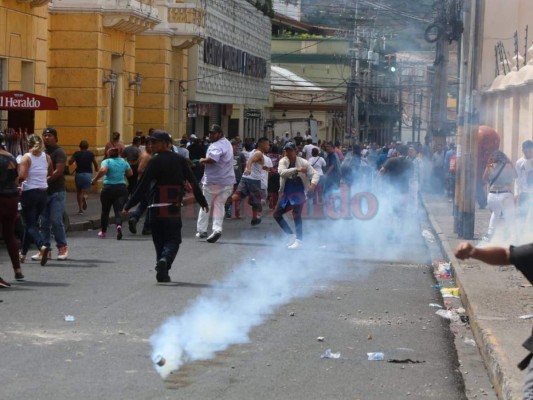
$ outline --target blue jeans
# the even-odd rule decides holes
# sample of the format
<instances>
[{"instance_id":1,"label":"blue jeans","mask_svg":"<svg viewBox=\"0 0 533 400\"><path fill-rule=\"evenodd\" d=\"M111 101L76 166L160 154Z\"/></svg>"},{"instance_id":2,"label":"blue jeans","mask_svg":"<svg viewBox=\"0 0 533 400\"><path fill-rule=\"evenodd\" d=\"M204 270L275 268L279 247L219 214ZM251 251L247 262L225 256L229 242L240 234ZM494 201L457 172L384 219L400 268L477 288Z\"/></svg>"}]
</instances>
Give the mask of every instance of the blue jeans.
<instances>
[{"instance_id":1,"label":"blue jeans","mask_svg":"<svg viewBox=\"0 0 533 400\"><path fill-rule=\"evenodd\" d=\"M131 218L132 217L138 222L147 209L149 204L149 200L147 196L144 196L140 201L138 206L137 207L134 211L130 213ZM151 213L147 212L145 218L143 226L143 231L148 231L151 229L150 226L150 214Z\"/></svg>"},{"instance_id":2,"label":"blue jeans","mask_svg":"<svg viewBox=\"0 0 533 400\"><path fill-rule=\"evenodd\" d=\"M41 227L43 239L47 247L50 247L51 233L53 233L56 244L58 248L67 246L66 235L63 220L63 216L65 208L66 191L61 192L56 192L49 194L48 193L46 206L41 215Z\"/></svg>"},{"instance_id":3,"label":"blue jeans","mask_svg":"<svg viewBox=\"0 0 533 400\"><path fill-rule=\"evenodd\" d=\"M38 227L38 220L39 216L46 206L47 197L46 190L33 189L22 192L21 201L22 208L21 213L24 221L25 227L22 245L21 254L26 255L32 242L36 244L37 248L40 249L45 243Z\"/></svg>"}]
</instances>

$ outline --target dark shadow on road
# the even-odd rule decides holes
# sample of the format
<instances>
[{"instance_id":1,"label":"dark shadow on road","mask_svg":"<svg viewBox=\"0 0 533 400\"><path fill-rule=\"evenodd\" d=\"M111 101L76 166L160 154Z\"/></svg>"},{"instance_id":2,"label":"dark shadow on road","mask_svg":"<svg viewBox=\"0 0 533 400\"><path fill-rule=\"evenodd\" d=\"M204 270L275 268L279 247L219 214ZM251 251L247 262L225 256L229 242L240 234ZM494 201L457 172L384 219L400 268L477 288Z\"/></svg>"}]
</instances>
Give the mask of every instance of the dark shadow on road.
<instances>
[{"instance_id":1,"label":"dark shadow on road","mask_svg":"<svg viewBox=\"0 0 533 400\"><path fill-rule=\"evenodd\" d=\"M137 237L133 236L123 236L122 241L149 241L151 242L152 240L151 235L147 235L145 236L141 236Z\"/></svg>"},{"instance_id":2,"label":"dark shadow on road","mask_svg":"<svg viewBox=\"0 0 533 400\"><path fill-rule=\"evenodd\" d=\"M280 247L279 244L272 243L268 243L250 242L241 242L243 241L238 242L222 241L223 242L218 242L216 243L224 244L228 244L240 246L244 246L263 247ZM212 243L209 243L205 242L205 243L210 244Z\"/></svg>"},{"instance_id":3,"label":"dark shadow on road","mask_svg":"<svg viewBox=\"0 0 533 400\"><path fill-rule=\"evenodd\" d=\"M28 281L20 281L22 282L13 283L10 289L8 290L25 290L26 288L37 287L66 287L71 285L69 283L55 282L50 282Z\"/></svg>"},{"instance_id":4,"label":"dark shadow on road","mask_svg":"<svg viewBox=\"0 0 533 400\"><path fill-rule=\"evenodd\" d=\"M53 260L48 262L43 268L54 267L97 267L101 264L114 264L116 261L97 259L70 259L70 258L66 261L54 262Z\"/></svg>"},{"instance_id":5,"label":"dark shadow on road","mask_svg":"<svg viewBox=\"0 0 533 400\"><path fill-rule=\"evenodd\" d=\"M187 282L171 282L169 283L162 283L158 284L159 286L176 287L181 287L200 288L221 289L223 288L221 287L208 284L202 284Z\"/></svg>"}]
</instances>

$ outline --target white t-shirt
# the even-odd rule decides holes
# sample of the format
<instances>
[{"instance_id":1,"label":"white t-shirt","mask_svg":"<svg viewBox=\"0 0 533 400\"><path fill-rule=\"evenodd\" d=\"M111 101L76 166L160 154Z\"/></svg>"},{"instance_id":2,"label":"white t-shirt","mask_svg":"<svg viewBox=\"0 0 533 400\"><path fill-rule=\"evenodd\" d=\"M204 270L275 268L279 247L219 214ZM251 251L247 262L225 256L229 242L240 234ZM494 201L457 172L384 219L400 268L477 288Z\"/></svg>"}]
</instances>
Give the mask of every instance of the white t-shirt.
<instances>
[{"instance_id":1,"label":"white t-shirt","mask_svg":"<svg viewBox=\"0 0 533 400\"><path fill-rule=\"evenodd\" d=\"M517 161L515 166L517 174L517 178L516 182L518 191L518 193L533 193L533 159L526 159L523 157Z\"/></svg>"},{"instance_id":2,"label":"white t-shirt","mask_svg":"<svg viewBox=\"0 0 533 400\"><path fill-rule=\"evenodd\" d=\"M323 174L323 167L325 167L327 163L326 162L323 157L318 156L316 157L311 157L308 161L311 166L315 169L320 176L324 175Z\"/></svg>"},{"instance_id":3,"label":"white t-shirt","mask_svg":"<svg viewBox=\"0 0 533 400\"><path fill-rule=\"evenodd\" d=\"M312 156L312 150L317 147L312 144L307 144L303 147L303 151L307 160L310 160Z\"/></svg>"},{"instance_id":4,"label":"white t-shirt","mask_svg":"<svg viewBox=\"0 0 533 400\"><path fill-rule=\"evenodd\" d=\"M262 181L263 177L263 165L266 165L264 160L267 158L263 153L263 164L262 164L258 162L253 162L251 166L250 174L248 175L244 175L243 174L242 179L260 180ZM248 159L247 161L255 154L257 150L254 150L249 153Z\"/></svg>"},{"instance_id":5,"label":"white t-shirt","mask_svg":"<svg viewBox=\"0 0 533 400\"><path fill-rule=\"evenodd\" d=\"M268 171L263 170L262 172L261 181L261 189L263 190L267 190L268 184L268 178L269 174ZM272 168L273 166L272 160L268 157L264 155L264 167Z\"/></svg>"}]
</instances>

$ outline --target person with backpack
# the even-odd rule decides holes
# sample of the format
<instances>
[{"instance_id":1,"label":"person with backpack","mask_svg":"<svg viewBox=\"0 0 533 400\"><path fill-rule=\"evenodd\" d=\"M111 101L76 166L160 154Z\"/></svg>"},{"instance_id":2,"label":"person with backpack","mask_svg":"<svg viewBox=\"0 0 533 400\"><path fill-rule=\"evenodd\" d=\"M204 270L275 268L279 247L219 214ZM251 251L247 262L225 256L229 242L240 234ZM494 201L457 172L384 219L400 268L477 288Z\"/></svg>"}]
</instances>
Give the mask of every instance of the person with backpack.
<instances>
[{"instance_id":1,"label":"person with backpack","mask_svg":"<svg viewBox=\"0 0 533 400\"><path fill-rule=\"evenodd\" d=\"M497 150L490 156L482 178L483 182L488 185L489 191L487 198L487 203L491 213L487 234L483 238L484 241L491 241L495 232L498 221L502 215L505 222L506 237L512 238L516 233L515 224L515 206L513 188L514 190L514 180L516 177L516 171L509 159L502 151Z\"/></svg>"}]
</instances>

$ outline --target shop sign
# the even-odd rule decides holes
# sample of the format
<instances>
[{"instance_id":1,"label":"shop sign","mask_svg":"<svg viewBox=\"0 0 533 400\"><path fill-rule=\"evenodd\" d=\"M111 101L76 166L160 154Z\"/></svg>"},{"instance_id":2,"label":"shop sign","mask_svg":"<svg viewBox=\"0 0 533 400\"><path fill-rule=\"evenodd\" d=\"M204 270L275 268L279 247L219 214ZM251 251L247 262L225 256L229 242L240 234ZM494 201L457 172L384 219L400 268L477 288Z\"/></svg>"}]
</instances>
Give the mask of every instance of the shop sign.
<instances>
[{"instance_id":1,"label":"shop sign","mask_svg":"<svg viewBox=\"0 0 533 400\"><path fill-rule=\"evenodd\" d=\"M4 92L0 92L0 109L5 110L57 110L58 108L56 100L51 98L21 91L6 91Z\"/></svg>"},{"instance_id":2,"label":"shop sign","mask_svg":"<svg viewBox=\"0 0 533 400\"><path fill-rule=\"evenodd\" d=\"M211 37L207 37L204 42L204 63L220 67L226 70L239 73L246 76L265 79L267 73L267 60L263 58L253 55L245 51L223 43Z\"/></svg>"},{"instance_id":3,"label":"shop sign","mask_svg":"<svg viewBox=\"0 0 533 400\"><path fill-rule=\"evenodd\" d=\"M245 110L244 117L247 119L260 119L261 117L261 110L249 109L250 110Z\"/></svg>"}]
</instances>

